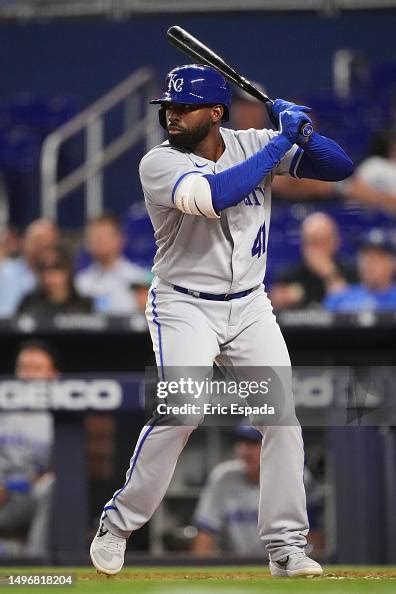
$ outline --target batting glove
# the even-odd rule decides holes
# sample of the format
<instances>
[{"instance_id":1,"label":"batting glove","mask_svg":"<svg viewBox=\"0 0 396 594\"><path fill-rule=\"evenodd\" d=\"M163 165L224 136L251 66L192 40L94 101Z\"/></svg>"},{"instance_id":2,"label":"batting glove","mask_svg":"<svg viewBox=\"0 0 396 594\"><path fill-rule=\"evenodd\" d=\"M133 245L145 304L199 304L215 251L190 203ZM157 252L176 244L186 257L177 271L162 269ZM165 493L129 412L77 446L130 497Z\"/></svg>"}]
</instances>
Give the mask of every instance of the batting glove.
<instances>
[{"instance_id":1,"label":"batting glove","mask_svg":"<svg viewBox=\"0 0 396 594\"><path fill-rule=\"evenodd\" d=\"M279 125L280 133L288 139L293 144L303 143L307 140L301 133L301 128L306 124L313 125L311 120L304 111L290 110L285 110L279 113Z\"/></svg>"},{"instance_id":2,"label":"batting glove","mask_svg":"<svg viewBox=\"0 0 396 594\"><path fill-rule=\"evenodd\" d=\"M310 107L296 104L282 99L276 99L271 105L272 116L277 120L281 112L286 110L291 111L301 111L309 114L313 110Z\"/></svg>"}]
</instances>

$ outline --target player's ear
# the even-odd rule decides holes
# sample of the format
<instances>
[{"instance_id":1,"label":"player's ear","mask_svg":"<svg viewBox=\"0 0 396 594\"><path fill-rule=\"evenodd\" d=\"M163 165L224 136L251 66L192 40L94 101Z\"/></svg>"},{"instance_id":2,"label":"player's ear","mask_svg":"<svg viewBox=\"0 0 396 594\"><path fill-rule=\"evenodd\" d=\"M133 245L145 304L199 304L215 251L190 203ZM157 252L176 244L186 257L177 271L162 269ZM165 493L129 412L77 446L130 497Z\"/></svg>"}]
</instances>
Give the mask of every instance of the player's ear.
<instances>
[{"instance_id":1,"label":"player's ear","mask_svg":"<svg viewBox=\"0 0 396 594\"><path fill-rule=\"evenodd\" d=\"M224 113L224 109L222 105L219 104L212 107L212 119L213 123L216 123L221 121L223 117Z\"/></svg>"}]
</instances>

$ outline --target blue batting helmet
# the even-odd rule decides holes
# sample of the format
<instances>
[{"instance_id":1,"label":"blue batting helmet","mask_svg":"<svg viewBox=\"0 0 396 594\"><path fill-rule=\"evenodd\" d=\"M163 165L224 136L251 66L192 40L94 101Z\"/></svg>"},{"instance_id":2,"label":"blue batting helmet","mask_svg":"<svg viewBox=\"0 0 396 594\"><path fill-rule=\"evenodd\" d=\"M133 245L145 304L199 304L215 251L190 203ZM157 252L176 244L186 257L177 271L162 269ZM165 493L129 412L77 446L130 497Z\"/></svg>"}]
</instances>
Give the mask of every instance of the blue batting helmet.
<instances>
[{"instance_id":1,"label":"blue batting helmet","mask_svg":"<svg viewBox=\"0 0 396 594\"><path fill-rule=\"evenodd\" d=\"M165 128L165 115L164 110L168 103L213 105L220 104L223 106L224 110L223 120L228 122L231 103L231 94L230 87L226 79L215 69L207 66L193 64L177 67L170 71L167 76L165 81L166 89L162 95L158 98L150 101L151 104L161 104L162 108L159 114L160 124Z\"/></svg>"}]
</instances>

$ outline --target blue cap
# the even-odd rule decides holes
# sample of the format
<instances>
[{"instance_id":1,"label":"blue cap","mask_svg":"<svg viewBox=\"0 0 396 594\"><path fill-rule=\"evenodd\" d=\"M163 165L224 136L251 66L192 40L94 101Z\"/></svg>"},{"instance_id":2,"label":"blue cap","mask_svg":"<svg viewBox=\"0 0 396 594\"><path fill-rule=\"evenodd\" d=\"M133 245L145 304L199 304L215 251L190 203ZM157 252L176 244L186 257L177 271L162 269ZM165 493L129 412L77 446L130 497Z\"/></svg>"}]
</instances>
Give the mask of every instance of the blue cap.
<instances>
[{"instance_id":1,"label":"blue cap","mask_svg":"<svg viewBox=\"0 0 396 594\"><path fill-rule=\"evenodd\" d=\"M371 248L379 249L392 254L396 254L396 244L389 235L382 229L375 228L371 230L367 233L362 236L360 243L360 250Z\"/></svg>"},{"instance_id":2,"label":"blue cap","mask_svg":"<svg viewBox=\"0 0 396 594\"><path fill-rule=\"evenodd\" d=\"M237 439L242 440L253 442L259 442L262 438L262 434L252 426L239 423L235 429L235 435Z\"/></svg>"}]
</instances>

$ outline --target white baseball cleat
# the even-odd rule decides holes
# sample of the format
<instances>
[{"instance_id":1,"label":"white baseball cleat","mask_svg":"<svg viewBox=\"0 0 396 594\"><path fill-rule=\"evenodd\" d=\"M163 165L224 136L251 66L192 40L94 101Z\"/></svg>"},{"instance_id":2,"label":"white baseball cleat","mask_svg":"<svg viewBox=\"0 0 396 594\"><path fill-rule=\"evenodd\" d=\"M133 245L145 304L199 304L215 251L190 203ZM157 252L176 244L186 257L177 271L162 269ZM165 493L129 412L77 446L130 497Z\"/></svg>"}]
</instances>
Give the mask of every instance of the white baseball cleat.
<instances>
[{"instance_id":1,"label":"white baseball cleat","mask_svg":"<svg viewBox=\"0 0 396 594\"><path fill-rule=\"evenodd\" d=\"M321 565L312 559L306 556L305 551L292 553L283 559L276 561L270 560L269 566L272 577L281 577L320 576L324 573Z\"/></svg>"},{"instance_id":2,"label":"white baseball cleat","mask_svg":"<svg viewBox=\"0 0 396 594\"><path fill-rule=\"evenodd\" d=\"M124 563L124 556L126 547L127 539L119 537L113 534L101 524L97 533L91 544L90 551L91 560L96 569L100 572L109 575L114 575L120 572Z\"/></svg>"}]
</instances>

